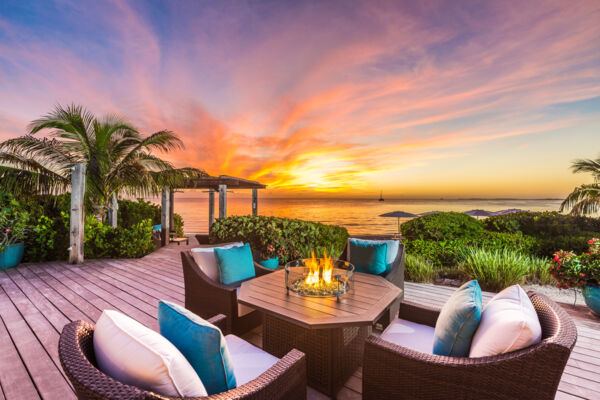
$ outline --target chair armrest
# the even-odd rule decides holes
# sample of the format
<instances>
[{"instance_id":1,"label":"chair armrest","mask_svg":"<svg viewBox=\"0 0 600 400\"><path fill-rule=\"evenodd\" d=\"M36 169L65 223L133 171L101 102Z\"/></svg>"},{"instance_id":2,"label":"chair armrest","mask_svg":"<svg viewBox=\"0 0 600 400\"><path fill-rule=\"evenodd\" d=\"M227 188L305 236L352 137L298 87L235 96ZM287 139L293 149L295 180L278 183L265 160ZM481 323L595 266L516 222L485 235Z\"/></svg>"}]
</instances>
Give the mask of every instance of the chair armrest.
<instances>
[{"instance_id":1,"label":"chair armrest","mask_svg":"<svg viewBox=\"0 0 600 400\"><path fill-rule=\"evenodd\" d=\"M570 352L567 348L544 342L538 345L510 353L480 358L469 358L449 357L423 353L397 345L371 335L365 342L363 369L363 399L404 398L415 399L419 398L440 399L455 398L482 399L487 398L510 399L516 398L539 399L553 399Z\"/></svg>"},{"instance_id":2,"label":"chair armrest","mask_svg":"<svg viewBox=\"0 0 600 400\"><path fill-rule=\"evenodd\" d=\"M225 331L227 329L226 324L227 320L227 316L223 314L218 314L208 319L207 322L208 322L218 327L221 331Z\"/></svg>"},{"instance_id":3,"label":"chair armrest","mask_svg":"<svg viewBox=\"0 0 600 400\"><path fill-rule=\"evenodd\" d=\"M278 399L305 400L307 395L306 358L305 354L295 349L294 348L269 369L255 379L243 385L225 392L202 398L202 399L219 400L225 399L240 400Z\"/></svg>"},{"instance_id":4,"label":"chair armrest","mask_svg":"<svg viewBox=\"0 0 600 400\"><path fill-rule=\"evenodd\" d=\"M399 318L432 327L435 327L440 311L440 309L429 307L414 303L403 301L400 306Z\"/></svg>"},{"instance_id":5,"label":"chair armrest","mask_svg":"<svg viewBox=\"0 0 600 400\"><path fill-rule=\"evenodd\" d=\"M255 272L256 277L262 276L273 272L279 269L280 268L275 269L271 269L263 267L263 266L256 262L254 262L254 266Z\"/></svg>"}]
</instances>

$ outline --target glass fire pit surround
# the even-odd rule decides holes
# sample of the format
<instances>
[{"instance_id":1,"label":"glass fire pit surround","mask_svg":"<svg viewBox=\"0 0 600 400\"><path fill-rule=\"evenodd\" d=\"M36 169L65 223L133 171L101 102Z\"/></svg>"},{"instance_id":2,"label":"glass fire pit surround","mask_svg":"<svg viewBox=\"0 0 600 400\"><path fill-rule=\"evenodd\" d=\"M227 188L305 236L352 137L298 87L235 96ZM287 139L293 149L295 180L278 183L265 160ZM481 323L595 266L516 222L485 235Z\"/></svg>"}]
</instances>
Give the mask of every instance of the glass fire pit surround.
<instances>
[{"instance_id":1,"label":"glass fire pit surround","mask_svg":"<svg viewBox=\"0 0 600 400\"><path fill-rule=\"evenodd\" d=\"M291 291L301 296L322 297L334 297L338 298L352 290L353 284L354 266L346 261L329 258L308 258L296 260L289 262L285 265L285 281L287 292Z\"/></svg>"}]
</instances>

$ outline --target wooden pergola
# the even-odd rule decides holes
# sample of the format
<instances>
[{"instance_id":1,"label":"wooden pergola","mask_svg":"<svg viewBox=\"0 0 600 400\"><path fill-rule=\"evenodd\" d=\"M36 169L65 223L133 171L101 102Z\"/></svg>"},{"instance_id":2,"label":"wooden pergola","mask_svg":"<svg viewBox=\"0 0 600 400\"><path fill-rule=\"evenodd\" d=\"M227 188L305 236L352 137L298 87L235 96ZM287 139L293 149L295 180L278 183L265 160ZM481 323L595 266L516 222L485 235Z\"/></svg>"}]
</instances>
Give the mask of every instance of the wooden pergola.
<instances>
[{"instance_id":1,"label":"wooden pergola","mask_svg":"<svg viewBox=\"0 0 600 400\"><path fill-rule=\"evenodd\" d=\"M177 189L208 189L209 195L209 229L214 222L214 192L219 191L219 219L227 216L227 189L252 189L252 213L255 217L258 213L258 189L265 189L267 186L258 182L226 175L221 175L217 177L206 176L188 180L181 186L163 189L161 203L161 222L162 226L161 233L161 241L163 246L169 243L171 229L174 225L174 194ZM84 227L85 209L84 205L86 165L82 163L73 164L71 175L71 188L70 233L69 262L75 264L81 264L84 259ZM112 198L109 213L109 220L112 226L116 228L118 203L116 193Z\"/></svg>"},{"instance_id":2,"label":"wooden pergola","mask_svg":"<svg viewBox=\"0 0 600 400\"><path fill-rule=\"evenodd\" d=\"M215 192L219 192L219 218L223 218L227 216L227 189L252 189L252 215L256 216L258 213L258 189L265 189L266 185L254 181L227 175L221 175L217 177L208 176L190 179L182 185L176 187L164 189L162 195L162 212L161 216L162 232L162 239L163 245L168 244L169 238L169 233L174 224L174 194L177 189L207 189L209 194L209 230L214 222L215 216L214 210L215 202Z\"/></svg>"}]
</instances>

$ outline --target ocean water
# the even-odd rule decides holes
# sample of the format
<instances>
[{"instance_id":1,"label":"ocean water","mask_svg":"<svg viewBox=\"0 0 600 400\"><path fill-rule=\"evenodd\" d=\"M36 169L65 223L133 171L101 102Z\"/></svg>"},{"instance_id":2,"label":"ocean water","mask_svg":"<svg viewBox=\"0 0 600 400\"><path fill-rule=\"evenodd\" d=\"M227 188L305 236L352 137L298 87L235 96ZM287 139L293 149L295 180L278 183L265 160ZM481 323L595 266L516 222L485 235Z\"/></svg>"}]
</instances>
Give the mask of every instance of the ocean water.
<instances>
[{"instance_id":1,"label":"ocean water","mask_svg":"<svg viewBox=\"0 0 600 400\"><path fill-rule=\"evenodd\" d=\"M462 212L473 209L482 209L490 211L498 211L503 209L516 208L534 211L557 211L562 200L499 199L451 200L388 200L381 202L375 199L287 199L261 198L259 191L258 208L259 215L275 216L301 219L345 226L351 234L391 234L398 231L398 222L396 218L379 217L380 214L396 211L403 211L415 214L431 211L453 211ZM208 196L201 193L177 193L175 197L175 211L183 217L186 233L208 233ZM230 194L227 207L228 215L251 215L251 199L247 197L238 197ZM215 196L215 214L218 215L218 196ZM402 223L408 219L401 219Z\"/></svg>"}]
</instances>

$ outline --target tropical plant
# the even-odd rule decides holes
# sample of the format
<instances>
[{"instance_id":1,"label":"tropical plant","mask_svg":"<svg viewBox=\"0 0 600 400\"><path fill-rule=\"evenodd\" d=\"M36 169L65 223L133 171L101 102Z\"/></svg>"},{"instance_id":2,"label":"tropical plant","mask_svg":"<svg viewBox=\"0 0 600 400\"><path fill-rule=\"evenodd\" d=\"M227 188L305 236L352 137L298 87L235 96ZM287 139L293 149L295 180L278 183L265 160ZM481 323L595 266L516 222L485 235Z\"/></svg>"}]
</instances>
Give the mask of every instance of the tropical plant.
<instances>
[{"instance_id":1,"label":"tropical plant","mask_svg":"<svg viewBox=\"0 0 600 400\"><path fill-rule=\"evenodd\" d=\"M533 264L537 264L536 258L531 256L505 249L490 250L471 248L466 248L464 252L459 268L470 278L477 279L482 287L488 290L497 291L501 290L508 286L519 283L523 283L528 276Z\"/></svg>"},{"instance_id":2,"label":"tropical plant","mask_svg":"<svg viewBox=\"0 0 600 400\"><path fill-rule=\"evenodd\" d=\"M58 105L53 111L30 124L28 135L0 143L0 178L7 189L19 194L46 193L63 193L69 189L71 170L75 163L83 163L87 165L86 180L86 200L92 204L99 214L103 213L113 195L156 195L165 187L177 186L188 178L203 175L203 171L193 168L176 168L169 162L158 157L154 152L166 152L183 148L183 142L172 132L165 129L143 137L137 129L122 118L115 115L107 115L99 119L82 106L72 105L65 107ZM40 132L47 132L46 138L34 136Z\"/></svg>"},{"instance_id":3,"label":"tropical plant","mask_svg":"<svg viewBox=\"0 0 600 400\"><path fill-rule=\"evenodd\" d=\"M407 280L415 282L427 282L429 283L434 282L435 278L438 276L438 272L432 262L422 257L413 255L407 254L405 260L405 276Z\"/></svg>"},{"instance_id":4,"label":"tropical plant","mask_svg":"<svg viewBox=\"0 0 600 400\"><path fill-rule=\"evenodd\" d=\"M600 158L594 159L580 159L573 162L571 168L574 173L588 173L592 175L594 182L590 184L583 184L575 189L562 203L560 207L560 212L570 209L571 215L588 215L596 213L600 210Z\"/></svg>"},{"instance_id":5,"label":"tropical plant","mask_svg":"<svg viewBox=\"0 0 600 400\"><path fill-rule=\"evenodd\" d=\"M557 251L550 263L549 272L556 280L558 288L580 288L585 286L591 282L596 284L600 282L600 238L592 238L587 242L589 246L589 251L582 254L577 254L571 251Z\"/></svg>"},{"instance_id":6,"label":"tropical plant","mask_svg":"<svg viewBox=\"0 0 600 400\"><path fill-rule=\"evenodd\" d=\"M26 234L27 224L29 220L29 213L23 209L20 203L9 193L0 193L0 252L6 251L6 247L22 242L24 239Z\"/></svg>"}]
</instances>

